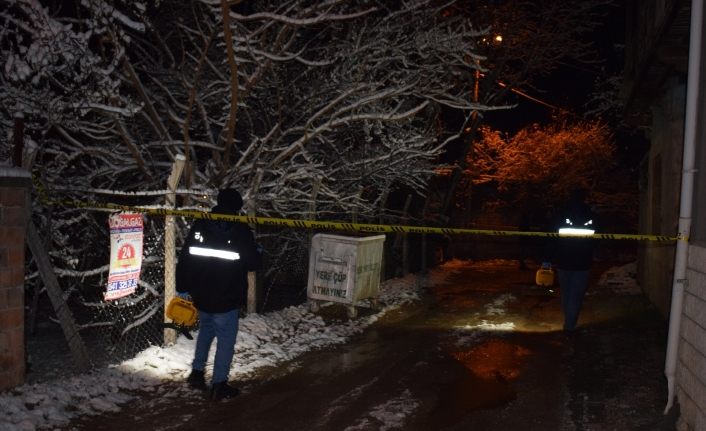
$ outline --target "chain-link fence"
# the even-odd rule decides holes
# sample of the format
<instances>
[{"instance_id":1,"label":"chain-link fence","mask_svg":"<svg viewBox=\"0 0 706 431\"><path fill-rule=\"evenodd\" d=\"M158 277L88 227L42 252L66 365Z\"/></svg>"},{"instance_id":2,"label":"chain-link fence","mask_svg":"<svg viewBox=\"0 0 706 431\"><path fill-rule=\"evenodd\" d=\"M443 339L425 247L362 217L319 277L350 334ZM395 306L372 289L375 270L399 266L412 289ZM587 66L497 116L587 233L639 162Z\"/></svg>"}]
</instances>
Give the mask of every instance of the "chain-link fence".
<instances>
[{"instance_id":1,"label":"chain-link fence","mask_svg":"<svg viewBox=\"0 0 706 431\"><path fill-rule=\"evenodd\" d=\"M166 224L164 215L144 215L143 262L137 291L126 297L106 302L103 297L107 282L110 243L107 212L76 210L79 214L81 231L67 237L62 252L52 252L57 262L54 269L59 277L65 299L70 308L90 353L93 364L98 365L130 358L150 345L164 344L164 309L165 287L165 271L174 271L174 265L165 265ZM543 260L547 239L539 237L450 236L388 233L384 246L384 278L400 276L452 258L476 260L493 259L513 259L531 266ZM266 312L305 302L311 238L317 231L264 225L251 226L264 250L262 269L257 274L256 311ZM47 357L59 361L56 349L48 349L47 337L56 339L61 336L52 306L42 291L43 285L29 253L29 269L26 281L27 303L28 352L33 365L47 362ZM635 243L627 242L604 247L599 243L598 258L620 258L615 254L635 255ZM185 234L193 220L175 216L174 252L177 256ZM391 214L377 221L390 224L398 224L407 221L400 215ZM84 244L81 237L94 238L93 243ZM508 226L492 226L498 229L514 230ZM71 360L66 356L64 369ZM357 235L353 233L338 232L343 235Z\"/></svg>"},{"instance_id":2,"label":"chain-link fence","mask_svg":"<svg viewBox=\"0 0 706 431\"><path fill-rule=\"evenodd\" d=\"M173 278L174 265L165 264L166 224L165 215L143 215L143 257L139 283L135 292L123 298L108 301L104 299L109 272L110 240L108 225L108 212L83 209L72 209L76 214L72 221L75 234L63 236L54 233L53 237L65 238L61 252L49 250L54 259L54 271L58 276L64 298L72 313L91 358L92 366L99 366L132 358L147 346L164 344L165 279ZM258 241L264 249L262 269L257 272L256 309L260 313L305 303L311 238L317 231L259 225L252 227ZM27 350L30 362L28 380L44 375L39 368L55 367L58 374L71 369L71 359L59 325L52 306L44 292L44 287L32 256L28 253L26 285ZM407 271L415 271L420 268L422 243L420 235L387 234L384 261L385 265L384 278L398 276ZM174 217L174 254L178 256L181 245L193 219ZM50 214L42 219L43 237L47 238L53 235L47 229L57 224L45 221L52 219ZM401 223L402 217L390 215L385 223ZM338 232L342 235L357 235L350 232ZM438 242L430 236L430 245ZM88 244L81 238L92 238ZM62 221L68 216L62 213Z\"/></svg>"},{"instance_id":3,"label":"chain-link fence","mask_svg":"<svg viewBox=\"0 0 706 431\"><path fill-rule=\"evenodd\" d=\"M104 240L82 247L66 246L54 269L63 291L63 299L67 303L90 355L92 365L97 366L131 357L148 346L163 344L164 272L164 217L145 217L143 246L144 254L139 283L134 294L111 301L104 300L109 270L110 241L108 236L107 213L94 212L91 216L99 227L102 223L105 235L93 236ZM61 368L61 361L67 362L63 366L70 369L70 358L62 356L66 349L52 341L56 348L48 349L47 339L62 337L52 304L44 294L44 286L35 266L32 256L28 254L28 275L26 279L27 329L27 349L29 365L29 378L33 377L32 371L42 374L42 368ZM61 268L63 263L68 267Z\"/></svg>"}]
</instances>

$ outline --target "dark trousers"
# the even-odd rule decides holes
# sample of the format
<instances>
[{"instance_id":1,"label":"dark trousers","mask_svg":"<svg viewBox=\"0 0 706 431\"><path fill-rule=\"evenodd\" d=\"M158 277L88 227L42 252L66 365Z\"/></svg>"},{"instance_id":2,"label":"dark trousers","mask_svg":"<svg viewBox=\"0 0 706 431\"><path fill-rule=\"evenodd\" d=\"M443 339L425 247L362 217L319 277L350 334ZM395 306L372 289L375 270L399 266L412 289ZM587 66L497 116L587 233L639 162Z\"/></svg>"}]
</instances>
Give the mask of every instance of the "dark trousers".
<instances>
[{"instance_id":1,"label":"dark trousers","mask_svg":"<svg viewBox=\"0 0 706 431\"><path fill-rule=\"evenodd\" d=\"M199 310L199 331L197 337L194 359L191 367L195 370L204 371L212 342L216 339L216 350L214 358L212 382L214 384L228 381L231 364L233 358L238 329L239 310L235 309L224 313L209 313Z\"/></svg>"},{"instance_id":2,"label":"dark trousers","mask_svg":"<svg viewBox=\"0 0 706 431\"><path fill-rule=\"evenodd\" d=\"M588 285L589 274L590 270L580 271L563 270L559 269L558 274L560 289L562 310L564 315L564 325L563 327L565 331L571 331L575 329L582 306L583 299Z\"/></svg>"}]
</instances>

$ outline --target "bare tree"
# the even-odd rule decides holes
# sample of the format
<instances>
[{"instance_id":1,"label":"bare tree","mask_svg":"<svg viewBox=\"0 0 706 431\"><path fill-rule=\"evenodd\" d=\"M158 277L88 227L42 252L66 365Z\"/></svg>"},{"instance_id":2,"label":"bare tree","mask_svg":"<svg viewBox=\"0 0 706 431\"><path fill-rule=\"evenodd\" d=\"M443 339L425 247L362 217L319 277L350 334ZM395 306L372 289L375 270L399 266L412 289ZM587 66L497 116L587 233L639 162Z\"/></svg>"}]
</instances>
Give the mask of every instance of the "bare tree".
<instances>
[{"instance_id":1,"label":"bare tree","mask_svg":"<svg viewBox=\"0 0 706 431\"><path fill-rule=\"evenodd\" d=\"M405 186L423 195L436 159L446 144L461 135L460 125L451 131L439 126L442 107L460 111L464 117L494 107L468 99L473 70L483 70L484 58L476 53L478 41L486 34L464 17L445 13L453 2L414 0L394 4L374 1L302 0L227 3L215 0L157 2L152 4L88 0L68 6L56 1L45 7L33 0L20 0L0 5L0 48L3 54L0 124L4 136L12 136L16 118L24 118L27 126L22 140L27 167L34 172L55 199L162 206L171 165L177 155L184 154L189 162L181 203L184 208L209 208L218 187L238 187L257 214L302 218L308 211L315 183L318 188L316 207L318 218L349 220L354 212L361 221L379 216L389 189ZM107 251L95 244L108 244L104 215L69 206L45 207L38 205L34 214L52 240L54 262L69 296L81 290L101 291ZM138 300L147 299L143 307L133 311L136 321L144 321L158 310L151 300L159 296L159 223L154 219L147 224L146 273L156 272L142 281ZM272 260L286 263L291 249L302 246L304 235L293 233L281 241ZM8 160L13 152L5 145L1 157ZM89 306L100 308L100 303L85 299Z\"/></svg>"}]
</instances>

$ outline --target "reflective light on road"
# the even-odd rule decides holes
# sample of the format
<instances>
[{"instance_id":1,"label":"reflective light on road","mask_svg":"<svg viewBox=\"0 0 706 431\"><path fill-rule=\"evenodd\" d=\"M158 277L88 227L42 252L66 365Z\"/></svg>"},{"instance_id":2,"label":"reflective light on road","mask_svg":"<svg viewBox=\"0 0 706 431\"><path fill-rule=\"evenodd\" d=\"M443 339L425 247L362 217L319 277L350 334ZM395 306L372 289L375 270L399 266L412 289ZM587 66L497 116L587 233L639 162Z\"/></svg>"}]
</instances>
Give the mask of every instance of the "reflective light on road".
<instances>
[{"instance_id":1,"label":"reflective light on road","mask_svg":"<svg viewBox=\"0 0 706 431\"><path fill-rule=\"evenodd\" d=\"M474 346L469 350L453 352L452 355L467 368L479 377L487 379L496 379L499 375L506 380L511 380L518 377L521 369L525 362L525 358L531 354L530 350L522 346L511 343L503 340L493 339L479 345Z\"/></svg>"},{"instance_id":2,"label":"reflective light on road","mask_svg":"<svg viewBox=\"0 0 706 431\"><path fill-rule=\"evenodd\" d=\"M474 330L502 332L513 331L516 329L515 323L513 322L492 323L485 320L481 320L480 323L473 325L467 324L457 328L457 329L470 330Z\"/></svg>"},{"instance_id":3,"label":"reflective light on road","mask_svg":"<svg viewBox=\"0 0 706 431\"><path fill-rule=\"evenodd\" d=\"M459 400L464 412L471 410L496 408L504 405L516 398L516 390L513 382L522 374L528 358L532 353L528 348L500 339L492 339L461 350L449 351L450 355L468 371L468 375L461 378L465 387L473 390L460 391L453 395L455 400Z\"/></svg>"}]
</instances>

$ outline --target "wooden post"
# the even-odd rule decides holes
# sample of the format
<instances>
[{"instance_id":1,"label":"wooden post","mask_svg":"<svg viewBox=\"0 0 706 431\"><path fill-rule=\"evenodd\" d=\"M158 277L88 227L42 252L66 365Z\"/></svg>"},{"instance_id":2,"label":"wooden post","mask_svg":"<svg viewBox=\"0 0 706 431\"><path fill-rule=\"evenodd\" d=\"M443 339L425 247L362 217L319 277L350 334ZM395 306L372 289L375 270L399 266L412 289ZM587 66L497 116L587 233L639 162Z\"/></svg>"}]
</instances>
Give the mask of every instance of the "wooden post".
<instances>
[{"instance_id":1,"label":"wooden post","mask_svg":"<svg viewBox=\"0 0 706 431\"><path fill-rule=\"evenodd\" d=\"M246 309L247 314L256 313L257 309L257 281L256 272L250 270L247 275L248 284L247 301ZM251 195L254 196L259 188L259 185L262 179L264 173L263 169L258 168L254 181L250 189ZM257 201L252 197L248 203L248 215L254 217L256 216L256 211ZM250 225L251 229L256 229L256 225Z\"/></svg>"},{"instance_id":2,"label":"wooden post","mask_svg":"<svg viewBox=\"0 0 706 431\"><path fill-rule=\"evenodd\" d=\"M386 187L381 194L379 212L378 223L382 225L384 224L384 213L386 204L389 194L389 189L390 188ZM386 270L385 272L386 264L386 260L385 245L387 241L383 242L381 261L380 266L380 283L385 282ZM389 245L387 248L390 249ZM387 240L387 234L386 237Z\"/></svg>"},{"instance_id":3,"label":"wooden post","mask_svg":"<svg viewBox=\"0 0 706 431\"><path fill-rule=\"evenodd\" d=\"M250 270L247 275L248 285L247 311L248 314L252 313L256 313L257 301L257 283L256 272Z\"/></svg>"},{"instance_id":4,"label":"wooden post","mask_svg":"<svg viewBox=\"0 0 706 431\"><path fill-rule=\"evenodd\" d=\"M317 217L316 212L316 201L317 197L322 181L321 177L318 177L312 186L311 199L309 206L309 220L315 221ZM308 233L308 237L307 250L310 252L307 254L307 258L310 253L311 244L313 239L313 231L309 229Z\"/></svg>"},{"instance_id":5,"label":"wooden post","mask_svg":"<svg viewBox=\"0 0 706 431\"><path fill-rule=\"evenodd\" d=\"M257 283L256 272L250 270L247 275L248 286L247 297L247 314L256 313L257 305ZM248 216L256 216L256 212L253 205L251 205L248 212Z\"/></svg>"},{"instance_id":6,"label":"wooden post","mask_svg":"<svg viewBox=\"0 0 706 431\"><path fill-rule=\"evenodd\" d=\"M41 277L43 282L46 287L48 295L58 318L66 339L69 345L70 350L76 369L81 372L87 371L90 366L89 356L85 346L79 333L71 312L63 297L63 293L60 287L52 266L49 255L45 248L43 247L41 239L34 223L30 220L27 225L27 242L37 265Z\"/></svg>"},{"instance_id":7,"label":"wooden post","mask_svg":"<svg viewBox=\"0 0 706 431\"><path fill-rule=\"evenodd\" d=\"M317 207L316 203L317 197L322 181L322 177L317 177L313 183L312 186L310 201L308 211L309 213L308 218L313 221L317 219L317 213L316 211ZM314 233L312 228L308 230L306 249L306 264L309 265L311 261L312 245ZM307 289L307 303L311 311L316 312L319 306L315 300L309 300L308 291Z\"/></svg>"},{"instance_id":8,"label":"wooden post","mask_svg":"<svg viewBox=\"0 0 706 431\"><path fill-rule=\"evenodd\" d=\"M421 252L421 273L426 275L428 266L427 259L427 252L428 254L427 245L427 233L423 233L421 236L421 248L420 246ZM422 210L422 217L423 223L426 222L427 212L428 207L429 203L429 199L427 199Z\"/></svg>"},{"instance_id":9,"label":"wooden post","mask_svg":"<svg viewBox=\"0 0 706 431\"><path fill-rule=\"evenodd\" d=\"M405 232L400 232L395 235L394 250L401 249L401 269L402 275L406 275L409 271L408 238L408 234ZM408 222L408 215L410 204L411 206L412 195L408 194L402 211L402 215L399 222L405 226Z\"/></svg>"},{"instance_id":10,"label":"wooden post","mask_svg":"<svg viewBox=\"0 0 706 431\"><path fill-rule=\"evenodd\" d=\"M175 229L174 216L168 215L165 218L164 264L164 321L168 324L171 320L166 317L166 311L169 304L175 295L176 248L175 239ZM174 208L176 204L176 190L183 172L185 161L185 157L180 154L176 156L167 184L169 192L166 196L166 205L171 208ZM176 339L176 331L165 327L163 335L165 345L175 344Z\"/></svg>"},{"instance_id":11,"label":"wooden post","mask_svg":"<svg viewBox=\"0 0 706 431\"><path fill-rule=\"evenodd\" d=\"M427 234L423 233L421 237L421 248L422 252L421 261L421 272L426 275L428 266L427 259Z\"/></svg>"},{"instance_id":12,"label":"wooden post","mask_svg":"<svg viewBox=\"0 0 706 431\"><path fill-rule=\"evenodd\" d=\"M403 231L402 236L402 275L405 276L409 273L409 254L408 233ZM413 195L409 194L406 199L403 210L402 222L403 226L408 224L408 215L409 207L411 203L412 196Z\"/></svg>"}]
</instances>

